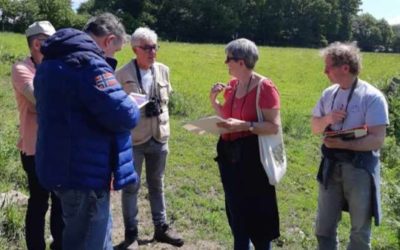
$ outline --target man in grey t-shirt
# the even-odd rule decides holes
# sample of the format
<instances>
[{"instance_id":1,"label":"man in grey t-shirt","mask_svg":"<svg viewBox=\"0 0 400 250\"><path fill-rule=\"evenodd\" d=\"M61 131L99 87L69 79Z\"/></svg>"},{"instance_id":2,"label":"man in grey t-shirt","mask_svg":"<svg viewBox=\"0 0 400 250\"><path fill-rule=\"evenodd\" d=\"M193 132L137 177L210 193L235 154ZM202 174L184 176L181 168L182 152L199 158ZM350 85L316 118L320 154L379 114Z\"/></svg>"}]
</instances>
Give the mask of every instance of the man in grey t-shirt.
<instances>
[{"instance_id":1,"label":"man in grey t-shirt","mask_svg":"<svg viewBox=\"0 0 400 250\"><path fill-rule=\"evenodd\" d=\"M337 229L341 216L342 209L349 210L351 221L351 233L348 249L370 249L371 217L375 217L375 224L378 225L380 220L379 167L379 150L384 141L387 126L389 122L387 101L380 91L365 81L358 79L358 75L361 67L361 57L360 52L355 43L345 43L335 42L320 52L325 60L325 73L333 85L323 91L322 96L313 111L313 117L311 122L312 132L316 134L321 134L328 130L339 130L350 129L366 125L368 131L367 135L361 138L347 140L337 137L327 137L323 138L322 152L323 156L319 171L318 178L320 182L318 202L318 210L316 222L316 234L318 242L318 249L328 250L338 248Z\"/></svg>"}]
</instances>

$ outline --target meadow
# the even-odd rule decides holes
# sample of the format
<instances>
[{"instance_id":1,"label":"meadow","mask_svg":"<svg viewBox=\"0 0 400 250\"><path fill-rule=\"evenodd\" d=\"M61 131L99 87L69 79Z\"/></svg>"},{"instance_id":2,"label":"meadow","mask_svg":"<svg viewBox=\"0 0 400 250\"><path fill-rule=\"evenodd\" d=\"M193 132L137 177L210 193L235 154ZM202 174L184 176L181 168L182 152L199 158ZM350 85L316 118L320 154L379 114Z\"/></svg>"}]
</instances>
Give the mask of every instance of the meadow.
<instances>
[{"instance_id":1,"label":"meadow","mask_svg":"<svg viewBox=\"0 0 400 250\"><path fill-rule=\"evenodd\" d=\"M223 192L216 163L213 159L216 155L215 147L218 137L211 135L196 135L188 132L181 127L188 121L213 114L208 99L209 90L215 82L226 82L230 79L225 64L224 44L191 44L162 41L157 60L169 66L174 93L171 99L171 125L170 154L165 178L168 214L174 225L189 242L211 241L223 249L232 249L232 241L224 210ZM288 172L277 188L281 225L281 236L273 245L278 249L315 249L314 224L317 200L317 183L315 179L320 157L319 149L320 137L311 135L309 122L311 117L311 112L322 91L329 83L323 72L323 62L317 49L281 48L259 46L260 58L255 71L271 78L278 88L281 96L281 111L288 162ZM18 115L10 80L10 71L11 63L26 56L28 52L24 36L10 33L0 33L0 193L13 189L21 190L26 193L26 181L15 145L17 138ZM399 178L400 166L382 165L382 189L384 216L382 225L373 229L372 243L373 249L400 249L400 218L395 208L400 205L393 201L393 194L399 202ZM364 53L361 78L381 88L385 87L392 77L400 74L400 54L380 54ZM23 245L23 220L25 208L11 206L0 210L0 249L20 249ZM344 212L339 232L340 244L346 244L349 229L349 216ZM129 45L116 55L120 66L128 62L133 56Z\"/></svg>"}]
</instances>

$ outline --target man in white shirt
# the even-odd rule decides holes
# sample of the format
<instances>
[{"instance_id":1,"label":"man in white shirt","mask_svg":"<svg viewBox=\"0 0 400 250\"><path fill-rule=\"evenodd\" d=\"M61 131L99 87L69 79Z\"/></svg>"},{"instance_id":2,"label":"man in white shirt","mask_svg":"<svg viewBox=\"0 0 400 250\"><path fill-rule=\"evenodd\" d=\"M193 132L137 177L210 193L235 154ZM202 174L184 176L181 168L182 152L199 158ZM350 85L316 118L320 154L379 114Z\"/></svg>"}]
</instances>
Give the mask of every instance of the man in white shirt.
<instances>
[{"instance_id":1,"label":"man in white shirt","mask_svg":"<svg viewBox=\"0 0 400 250\"><path fill-rule=\"evenodd\" d=\"M164 191L164 173L166 166L168 151L168 141L170 134L168 106L169 96L172 90L169 77L169 68L165 65L156 61L156 57L158 49L157 38L157 34L150 29L141 27L135 30L131 38L131 45L136 57L116 72L117 79L123 86L127 93L137 93L146 95L149 99L149 103L141 109L141 116L139 124L132 131L133 146L136 171L140 177L142 170L143 160L146 164L146 179L148 186L150 203L153 222L155 229L154 238L156 241L168 243L175 246L182 246L184 242L182 238L177 234L167 222L166 215L166 209ZM124 187L122 194L122 204L125 229L125 240L124 245L127 247L133 244L137 245L138 231L138 206L137 201L140 182Z\"/></svg>"}]
</instances>

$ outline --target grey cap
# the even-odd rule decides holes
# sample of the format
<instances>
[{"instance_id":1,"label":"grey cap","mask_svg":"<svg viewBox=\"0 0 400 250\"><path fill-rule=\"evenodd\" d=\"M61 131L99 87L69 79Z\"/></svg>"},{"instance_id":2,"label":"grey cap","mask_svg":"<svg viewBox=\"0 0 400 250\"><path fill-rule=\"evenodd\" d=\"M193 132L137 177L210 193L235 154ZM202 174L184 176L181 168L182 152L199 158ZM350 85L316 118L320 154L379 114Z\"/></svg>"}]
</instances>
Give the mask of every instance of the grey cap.
<instances>
[{"instance_id":1,"label":"grey cap","mask_svg":"<svg viewBox=\"0 0 400 250\"><path fill-rule=\"evenodd\" d=\"M54 27L53 26L49 21L37 21L30 25L26 31L25 32L27 37L28 37L39 34L44 34L50 36L54 34L56 32Z\"/></svg>"}]
</instances>

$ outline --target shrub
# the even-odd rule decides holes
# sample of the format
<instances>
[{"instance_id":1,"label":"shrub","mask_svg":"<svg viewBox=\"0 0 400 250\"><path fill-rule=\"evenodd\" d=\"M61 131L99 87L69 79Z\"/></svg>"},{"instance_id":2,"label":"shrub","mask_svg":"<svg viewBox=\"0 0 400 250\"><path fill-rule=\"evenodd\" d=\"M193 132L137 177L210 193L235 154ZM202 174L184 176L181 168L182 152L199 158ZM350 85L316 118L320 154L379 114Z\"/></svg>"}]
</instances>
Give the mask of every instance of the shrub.
<instances>
[{"instance_id":1,"label":"shrub","mask_svg":"<svg viewBox=\"0 0 400 250\"><path fill-rule=\"evenodd\" d=\"M396 77L394 77L383 91L385 94L387 98L389 106L389 112L390 124L387 130L387 132L389 136L393 136L396 138L397 144L400 142L400 85L400 78Z\"/></svg>"},{"instance_id":2,"label":"shrub","mask_svg":"<svg viewBox=\"0 0 400 250\"><path fill-rule=\"evenodd\" d=\"M383 183L382 194L383 202L386 206L387 211L393 219L389 222L392 224L392 228L397 228L397 236L399 246L400 244L400 205L400 187L398 184L398 180L400 177L400 161L399 157L400 151L400 91L400 78L394 77L389 83L387 87L383 90L386 95L388 101L390 125L387 129L387 137L381 151L381 157L383 165L383 175L386 181Z\"/></svg>"},{"instance_id":3,"label":"shrub","mask_svg":"<svg viewBox=\"0 0 400 250\"><path fill-rule=\"evenodd\" d=\"M168 104L169 108L170 115L181 116L185 117L189 116L189 114L193 113L195 105L195 101L178 92L174 91L170 97L169 106Z\"/></svg>"},{"instance_id":4,"label":"shrub","mask_svg":"<svg viewBox=\"0 0 400 250\"><path fill-rule=\"evenodd\" d=\"M392 168L396 168L394 167L400 166L400 158L398 157L400 154L400 147L396 141L396 138L393 136L388 136L385 140L384 146L382 147L381 152L381 158L382 162L384 162L385 167Z\"/></svg>"},{"instance_id":5,"label":"shrub","mask_svg":"<svg viewBox=\"0 0 400 250\"><path fill-rule=\"evenodd\" d=\"M25 227L24 218L25 218L23 209L15 205L11 205L4 208L0 210L0 235L5 238L10 242L17 242L24 238L24 225Z\"/></svg>"}]
</instances>

